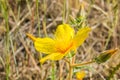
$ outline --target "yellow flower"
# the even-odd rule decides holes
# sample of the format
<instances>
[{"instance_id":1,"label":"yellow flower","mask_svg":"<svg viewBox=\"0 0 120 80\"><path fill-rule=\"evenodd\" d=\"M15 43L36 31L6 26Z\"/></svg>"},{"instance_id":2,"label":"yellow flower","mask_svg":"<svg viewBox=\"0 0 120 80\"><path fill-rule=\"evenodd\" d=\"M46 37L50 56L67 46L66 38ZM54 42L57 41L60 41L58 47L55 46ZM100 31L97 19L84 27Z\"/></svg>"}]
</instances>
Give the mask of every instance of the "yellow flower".
<instances>
[{"instance_id":1,"label":"yellow flower","mask_svg":"<svg viewBox=\"0 0 120 80\"><path fill-rule=\"evenodd\" d=\"M81 72L77 72L76 75L77 80L83 80L83 78L84 78L86 74L85 71L79 71Z\"/></svg>"},{"instance_id":2,"label":"yellow flower","mask_svg":"<svg viewBox=\"0 0 120 80\"><path fill-rule=\"evenodd\" d=\"M61 24L63 25L59 25L56 30L54 37L55 38L44 37L46 38L36 38L30 34L27 34L27 36L31 38L33 40L34 44L35 47L37 51L42 52L49 55L46 56L44 57L39 61L42 63L43 63L47 60L49 59L50 60L59 60L63 58L64 56L68 54L68 52L72 50L75 51L77 47L81 45L87 37L89 32L90 32L91 29L88 27L83 28L79 29L79 30L76 34L75 36L75 32L74 29L67 24Z\"/></svg>"}]
</instances>

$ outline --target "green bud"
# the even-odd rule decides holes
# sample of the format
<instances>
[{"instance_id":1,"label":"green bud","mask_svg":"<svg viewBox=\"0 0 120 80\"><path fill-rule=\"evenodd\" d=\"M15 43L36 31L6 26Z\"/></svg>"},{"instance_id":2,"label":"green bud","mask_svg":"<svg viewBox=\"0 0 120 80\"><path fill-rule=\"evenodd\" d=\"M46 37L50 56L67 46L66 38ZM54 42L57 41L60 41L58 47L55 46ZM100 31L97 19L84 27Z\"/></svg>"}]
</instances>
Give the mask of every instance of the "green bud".
<instances>
[{"instance_id":1,"label":"green bud","mask_svg":"<svg viewBox=\"0 0 120 80\"><path fill-rule=\"evenodd\" d=\"M110 57L111 59L111 56L119 49L115 48L117 49L108 50L101 53L98 57L94 58L94 61L99 64L102 63L106 62Z\"/></svg>"}]
</instances>

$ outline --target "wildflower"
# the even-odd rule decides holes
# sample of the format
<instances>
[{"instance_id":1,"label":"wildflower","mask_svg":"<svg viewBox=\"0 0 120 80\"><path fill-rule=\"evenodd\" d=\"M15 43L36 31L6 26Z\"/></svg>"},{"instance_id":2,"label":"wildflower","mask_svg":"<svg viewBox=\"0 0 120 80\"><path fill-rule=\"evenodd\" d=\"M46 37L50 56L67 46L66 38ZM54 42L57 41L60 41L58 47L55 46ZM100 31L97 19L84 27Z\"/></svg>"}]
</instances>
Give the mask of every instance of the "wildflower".
<instances>
[{"instance_id":1,"label":"wildflower","mask_svg":"<svg viewBox=\"0 0 120 80\"><path fill-rule=\"evenodd\" d=\"M69 26L71 25L65 24L61 24L63 25L59 25L56 30L54 37L55 38L44 37L46 38L36 38L30 34L27 34L27 36L31 38L33 40L34 44L35 47L37 51L42 52L48 55L44 57L39 61L42 63L43 63L47 60L49 59L50 60L59 60L63 58L64 56L68 54L68 52L72 50L75 51L77 47L81 45L87 37L89 32L90 32L91 29L88 27L83 28L79 29L79 30L76 34L75 36L75 32L74 29Z\"/></svg>"},{"instance_id":2,"label":"wildflower","mask_svg":"<svg viewBox=\"0 0 120 80\"><path fill-rule=\"evenodd\" d=\"M96 62L100 64L101 63L106 62L110 57L111 59L111 57L114 53L118 51L117 47L116 49L109 50L102 52L99 56L94 59L95 61Z\"/></svg>"},{"instance_id":3,"label":"wildflower","mask_svg":"<svg viewBox=\"0 0 120 80\"><path fill-rule=\"evenodd\" d=\"M79 71L81 72L77 72L76 75L77 80L83 80L83 78L84 78L86 74L85 71Z\"/></svg>"}]
</instances>

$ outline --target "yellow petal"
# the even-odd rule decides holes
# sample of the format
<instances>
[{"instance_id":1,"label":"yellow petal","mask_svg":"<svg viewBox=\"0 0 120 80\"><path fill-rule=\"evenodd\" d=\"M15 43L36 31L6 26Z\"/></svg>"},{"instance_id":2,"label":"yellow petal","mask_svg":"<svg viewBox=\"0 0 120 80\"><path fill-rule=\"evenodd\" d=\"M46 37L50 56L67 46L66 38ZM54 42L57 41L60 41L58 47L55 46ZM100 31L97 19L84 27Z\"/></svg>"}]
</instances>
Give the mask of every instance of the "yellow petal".
<instances>
[{"instance_id":1,"label":"yellow petal","mask_svg":"<svg viewBox=\"0 0 120 80\"><path fill-rule=\"evenodd\" d=\"M88 36L88 35L91 30L91 28L87 27L83 28L79 29L79 30L76 35L75 37L74 35L73 42L75 48L81 45L85 40Z\"/></svg>"},{"instance_id":2,"label":"yellow petal","mask_svg":"<svg viewBox=\"0 0 120 80\"><path fill-rule=\"evenodd\" d=\"M65 54L57 53L53 53L51 54L50 54L44 57L40 60L40 63L43 63L47 60L59 60L63 58Z\"/></svg>"},{"instance_id":3,"label":"yellow petal","mask_svg":"<svg viewBox=\"0 0 120 80\"><path fill-rule=\"evenodd\" d=\"M76 75L77 80L83 80L83 78L84 78L86 74L85 71L79 71L81 72L77 72Z\"/></svg>"},{"instance_id":4,"label":"yellow petal","mask_svg":"<svg viewBox=\"0 0 120 80\"><path fill-rule=\"evenodd\" d=\"M37 51L42 52L47 54L55 52L55 43L53 39L49 38L37 38L35 42L34 43L35 47Z\"/></svg>"},{"instance_id":5,"label":"yellow petal","mask_svg":"<svg viewBox=\"0 0 120 80\"><path fill-rule=\"evenodd\" d=\"M74 30L71 26L70 28L70 25L66 24L61 24L63 25L59 25L56 30L55 35L55 39L60 40L58 41L66 42L73 38L74 34Z\"/></svg>"},{"instance_id":6,"label":"yellow petal","mask_svg":"<svg viewBox=\"0 0 120 80\"><path fill-rule=\"evenodd\" d=\"M36 39L35 37L28 33L25 34L33 41L37 40Z\"/></svg>"}]
</instances>

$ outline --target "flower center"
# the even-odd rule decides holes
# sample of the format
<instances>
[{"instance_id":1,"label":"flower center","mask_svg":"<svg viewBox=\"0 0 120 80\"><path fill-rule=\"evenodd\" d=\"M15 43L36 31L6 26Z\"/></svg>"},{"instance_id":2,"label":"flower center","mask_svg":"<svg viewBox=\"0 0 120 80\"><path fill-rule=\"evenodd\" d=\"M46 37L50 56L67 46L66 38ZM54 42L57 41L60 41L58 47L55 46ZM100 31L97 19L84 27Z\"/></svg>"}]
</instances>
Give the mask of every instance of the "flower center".
<instances>
[{"instance_id":1,"label":"flower center","mask_svg":"<svg viewBox=\"0 0 120 80\"><path fill-rule=\"evenodd\" d=\"M63 54L70 50L73 45L72 41L71 43L70 43L66 45L62 44L64 45L56 47L58 53L59 51L62 55Z\"/></svg>"}]
</instances>

